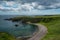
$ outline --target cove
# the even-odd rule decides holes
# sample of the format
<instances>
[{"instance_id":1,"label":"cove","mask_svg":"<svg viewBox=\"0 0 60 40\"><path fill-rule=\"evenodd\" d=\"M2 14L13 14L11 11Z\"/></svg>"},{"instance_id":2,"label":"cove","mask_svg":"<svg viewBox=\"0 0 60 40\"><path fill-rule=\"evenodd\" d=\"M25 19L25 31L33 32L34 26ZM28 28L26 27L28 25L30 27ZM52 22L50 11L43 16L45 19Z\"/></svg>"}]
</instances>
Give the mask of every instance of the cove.
<instances>
[{"instance_id":1,"label":"cove","mask_svg":"<svg viewBox=\"0 0 60 40\"><path fill-rule=\"evenodd\" d=\"M14 22L6 20L3 19L5 19L14 18L12 17L17 17L19 15L13 15L15 16L11 15L0 15L0 32L7 32L7 33L12 35L17 38L18 37L27 37L25 36L30 37L32 37L35 31L36 32L38 30L37 26L30 24L24 24L20 22Z\"/></svg>"}]
</instances>

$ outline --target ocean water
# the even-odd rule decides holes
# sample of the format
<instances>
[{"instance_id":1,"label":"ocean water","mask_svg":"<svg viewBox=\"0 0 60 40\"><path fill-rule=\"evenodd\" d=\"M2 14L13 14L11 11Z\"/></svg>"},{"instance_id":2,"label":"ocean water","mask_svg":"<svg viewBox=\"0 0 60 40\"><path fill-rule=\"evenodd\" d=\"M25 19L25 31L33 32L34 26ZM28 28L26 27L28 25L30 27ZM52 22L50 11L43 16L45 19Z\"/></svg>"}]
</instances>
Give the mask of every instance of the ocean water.
<instances>
[{"instance_id":1,"label":"ocean water","mask_svg":"<svg viewBox=\"0 0 60 40\"><path fill-rule=\"evenodd\" d=\"M12 18L17 16L19 15L13 15L15 16L11 15L0 15L0 32L6 32L16 37L18 37L29 36L33 34L37 29L37 27L33 25L29 24L25 24L17 22L7 21L9 20L3 20L5 19ZM18 24L20 26L17 27L14 25Z\"/></svg>"}]
</instances>

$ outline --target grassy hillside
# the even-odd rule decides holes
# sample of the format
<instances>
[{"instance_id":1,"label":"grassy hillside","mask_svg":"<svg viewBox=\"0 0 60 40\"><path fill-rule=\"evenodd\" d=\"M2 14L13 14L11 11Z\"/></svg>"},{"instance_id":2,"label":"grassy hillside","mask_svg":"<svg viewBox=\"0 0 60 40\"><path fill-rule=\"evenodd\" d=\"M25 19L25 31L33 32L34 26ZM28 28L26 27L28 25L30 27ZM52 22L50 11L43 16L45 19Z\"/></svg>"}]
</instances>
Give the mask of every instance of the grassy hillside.
<instances>
[{"instance_id":1,"label":"grassy hillside","mask_svg":"<svg viewBox=\"0 0 60 40\"><path fill-rule=\"evenodd\" d=\"M48 30L48 31L47 35L41 40L60 40L60 16L54 16L51 18L55 18L55 19L51 21L46 23L44 22L40 22L40 24L42 24L46 26ZM49 16L48 18L50 18Z\"/></svg>"},{"instance_id":2,"label":"grassy hillside","mask_svg":"<svg viewBox=\"0 0 60 40\"><path fill-rule=\"evenodd\" d=\"M14 40L16 39L12 36L6 33L0 32L0 40Z\"/></svg>"}]
</instances>

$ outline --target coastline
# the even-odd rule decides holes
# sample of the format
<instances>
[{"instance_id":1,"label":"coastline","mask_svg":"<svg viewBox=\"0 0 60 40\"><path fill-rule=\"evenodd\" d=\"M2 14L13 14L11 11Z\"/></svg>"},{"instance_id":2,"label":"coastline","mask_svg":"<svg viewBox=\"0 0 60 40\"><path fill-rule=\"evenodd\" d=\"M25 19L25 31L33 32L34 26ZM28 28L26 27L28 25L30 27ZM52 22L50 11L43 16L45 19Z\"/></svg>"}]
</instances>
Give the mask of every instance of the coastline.
<instances>
[{"instance_id":1,"label":"coastline","mask_svg":"<svg viewBox=\"0 0 60 40\"><path fill-rule=\"evenodd\" d=\"M39 30L36 34L37 35L35 35L27 40L41 40L47 33L47 28L44 26L40 24L30 23L28 24L33 24L38 26Z\"/></svg>"},{"instance_id":2,"label":"coastline","mask_svg":"<svg viewBox=\"0 0 60 40\"><path fill-rule=\"evenodd\" d=\"M45 36L47 33L48 32L46 27L45 26L41 24L33 23L28 22L28 24L32 24L37 26L38 27L38 31L34 32L32 36L33 37L24 38L18 37L17 40L23 39L22 40L24 39L25 40L25 39L28 40L41 40L44 36L45 38Z\"/></svg>"}]
</instances>

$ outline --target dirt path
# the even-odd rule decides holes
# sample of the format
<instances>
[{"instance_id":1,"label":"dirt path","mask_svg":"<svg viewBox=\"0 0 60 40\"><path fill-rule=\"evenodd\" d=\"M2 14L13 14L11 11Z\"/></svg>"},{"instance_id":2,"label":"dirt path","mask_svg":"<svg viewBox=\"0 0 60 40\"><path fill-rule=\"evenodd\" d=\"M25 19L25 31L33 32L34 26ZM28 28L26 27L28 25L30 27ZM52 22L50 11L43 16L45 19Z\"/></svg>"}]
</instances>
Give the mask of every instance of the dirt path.
<instances>
[{"instance_id":1,"label":"dirt path","mask_svg":"<svg viewBox=\"0 0 60 40\"><path fill-rule=\"evenodd\" d=\"M27 40L40 40L45 36L47 32L47 28L44 26L40 24L34 24L38 26L39 30L36 35L35 35L31 38Z\"/></svg>"}]
</instances>

